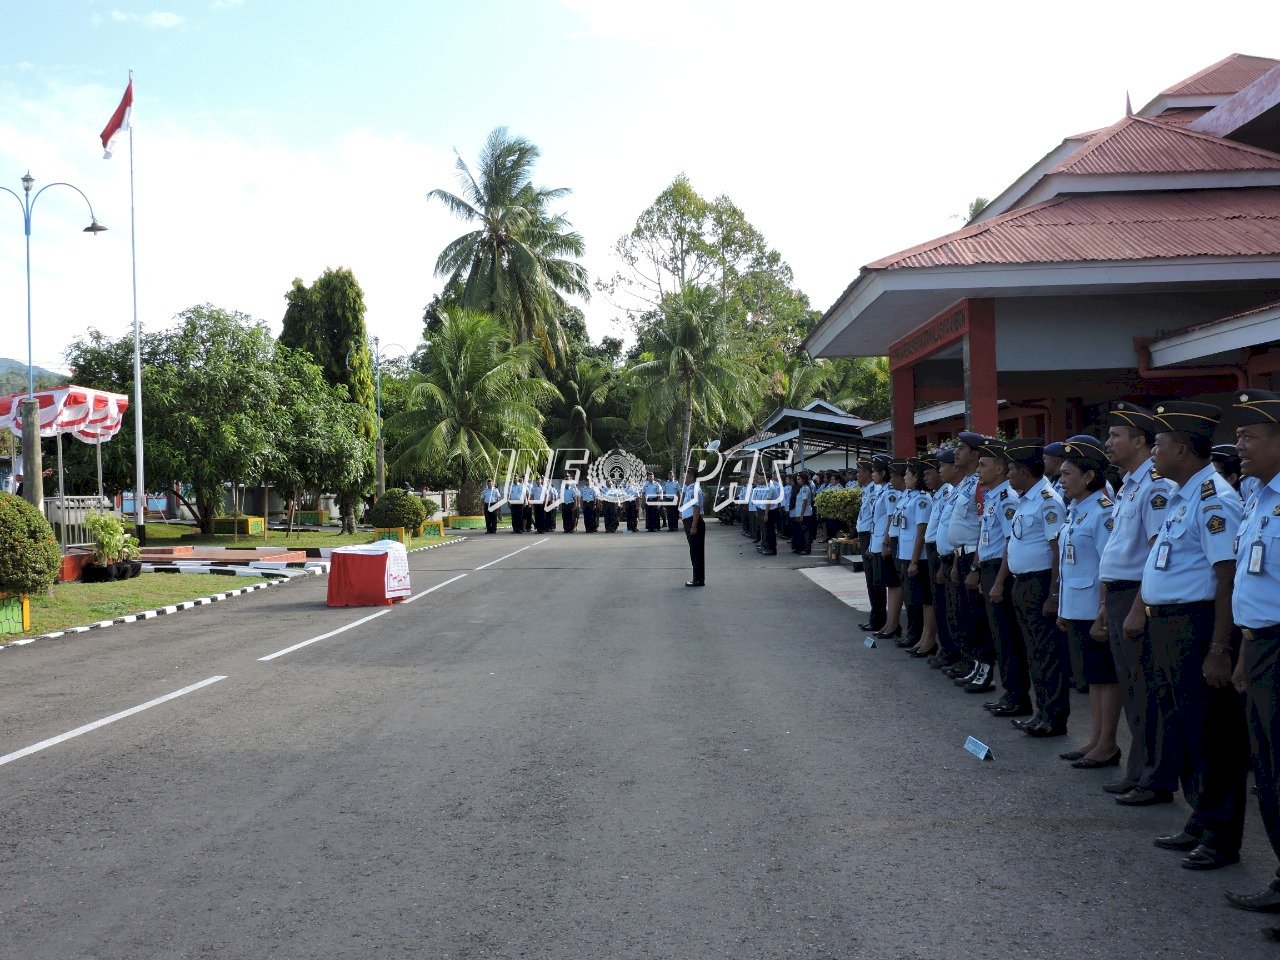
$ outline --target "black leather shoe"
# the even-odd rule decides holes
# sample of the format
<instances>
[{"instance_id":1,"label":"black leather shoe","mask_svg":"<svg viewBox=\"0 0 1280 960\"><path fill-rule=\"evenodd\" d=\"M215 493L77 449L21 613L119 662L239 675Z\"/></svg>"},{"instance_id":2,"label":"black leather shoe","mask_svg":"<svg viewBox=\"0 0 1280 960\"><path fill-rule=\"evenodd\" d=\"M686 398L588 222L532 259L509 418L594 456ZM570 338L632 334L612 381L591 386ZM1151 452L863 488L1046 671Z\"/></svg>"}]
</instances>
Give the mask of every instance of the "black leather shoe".
<instances>
[{"instance_id":1,"label":"black leather shoe","mask_svg":"<svg viewBox=\"0 0 1280 960\"><path fill-rule=\"evenodd\" d=\"M1215 870L1238 863L1240 859L1238 852L1221 852L1200 844L1194 849L1182 860L1180 865L1185 869L1200 871Z\"/></svg>"},{"instance_id":2,"label":"black leather shoe","mask_svg":"<svg viewBox=\"0 0 1280 960\"><path fill-rule=\"evenodd\" d=\"M1072 762L1083 759L1085 754L1077 749L1059 754L1059 759Z\"/></svg>"},{"instance_id":3,"label":"black leather shoe","mask_svg":"<svg viewBox=\"0 0 1280 960\"><path fill-rule=\"evenodd\" d=\"M1225 900L1235 908L1251 912L1268 913L1280 913L1280 892L1269 887L1255 894L1241 894L1228 891L1224 893Z\"/></svg>"},{"instance_id":4,"label":"black leather shoe","mask_svg":"<svg viewBox=\"0 0 1280 960\"><path fill-rule=\"evenodd\" d=\"M701 581L687 581L685 584L686 587L701 587L705 586L705 582Z\"/></svg>"},{"instance_id":5,"label":"black leather shoe","mask_svg":"<svg viewBox=\"0 0 1280 960\"><path fill-rule=\"evenodd\" d=\"M901 624L893 632L887 633L882 629L873 635L878 639L891 639L901 637L902 633Z\"/></svg>"},{"instance_id":6,"label":"black leather shoe","mask_svg":"<svg viewBox=\"0 0 1280 960\"><path fill-rule=\"evenodd\" d=\"M1027 704L1009 703L991 710L992 716L1013 718L1018 717L1025 717L1032 714L1032 710L1031 706Z\"/></svg>"},{"instance_id":7,"label":"black leather shoe","mask_svg":"<svg viewBox=\"0 0 1280 960\"><path fill-rule=\"evenodd\" d=\"M1111 767L1118 767L1120 762L1121 752L1118 750L1110 757L1104 760L1091 759L1086 757L1081 758L1071 764L1074 769L1097 769Z\"/></svg>"},{"instance_id":8,"label":"black leather shoe","mask_svg":"<svg viewBox=\"0 0 1280 960\"><path fill-rule=\"evenodd\" d=\"M1054 725L1043 720L1039 723L1023 729L1028 736L1035 738L1051 738L1067 735L1067 728L1066 724Z\"/></svg>"},{"instance_id":9,"label":"black leather shoe","mask_svg":"<svg viewBox=\"0 0 1280 960\"><path fill-rule=\"evenodd\" d=\"M974 662L968 672L962 675L959 675L953 678L955 685L962 688L967 686L969 682L975 678L983 665L979 662Z\"/></svg>"},{"instance_id":10,"label":"black leather shoe","mask_svg":"<svg viewBox=\"0 0 1280 960\"><path fill-rule=\"evenodd\" d=\"M1158 804L1171 803L1173 799L1172 792L1154 791L1136 787L1126 793L1117 796L1115 802L1120 805L1134 807L1148 806Z\"/></svg>"},{"instance_id":11,"label":"black leather shoe","mask_svg":"<svg viewBox=\"0 0 1280 960\"><path fill-rule=\"evenodd\" d=\"M1011 705L1012 702L1005 695L995 700L991 701L987 701L982 704L983 708L989 711L993 711L997 708Z\"/></svg>"},{"instance_id":12,"label":"black leather shoe","mask_svg":"<svg viewBox=\"0 0 1280 960\"><path fill-rule=\"evenodd\" d=\"M1020 719L1015 719L1011 721L1012 725L1016 728L1024 731L1028 728L1039 723L1041 718L1033 714Z\"/></svg>"},{"instance_id":13,"label":"black leather shoe","mask_svg":"<svg viewBox=\"0 0 1280 960\"><path fill-rule=\"evenodd\" d=\"M949 667L944 668L943 672L945 676L953 680L972 675L974 668L974 662L967 659L961 659Z\"/></svg>"},{"instance_id":14,"label":"black leather shoe","mask_svg":"<svg viewBox=\"0 0 1280 960\"><path fill-rule=\"evenodd\" d=\"M872 624L868 621L863 623L858 624L858 629L869 632L873 630Z\"/></svg>"},{"instance_id":15,"label":"black leather shoe","mask_svg":"<svg viewBox=\"0 0 1280 960\"><path fill-rule=\"evenodd\" d=\"M1126 794L1137 788L1138 784L1126 778L1120 780L1111 782L1103 785L1101 789L1106 792L1113 794Z\"/></svg>"},{"instance_id":16,"label":"black leather shoe","mask_svg":"<svg viewBox=\"0 0 1280 960\"><path fill-rule=\"evenodd\" d=\"M1154 846L1167 850L1190 852L1200 845L1200 838L1183 831L1173 835L1159 836L1153 839Z\"/></svg>"},{"instance_id":17,"label":"black leather shoe","mask_svg":"<svg viewBox=\"0 0 1280 960\"><path fill-rule=\"evenodd\" d=\"M967 693L973 694L984 693L993 689L995 685L993 666L989 664L981 664L978 670L968 684L964 688Z\"/></svg>"}]
</instances>

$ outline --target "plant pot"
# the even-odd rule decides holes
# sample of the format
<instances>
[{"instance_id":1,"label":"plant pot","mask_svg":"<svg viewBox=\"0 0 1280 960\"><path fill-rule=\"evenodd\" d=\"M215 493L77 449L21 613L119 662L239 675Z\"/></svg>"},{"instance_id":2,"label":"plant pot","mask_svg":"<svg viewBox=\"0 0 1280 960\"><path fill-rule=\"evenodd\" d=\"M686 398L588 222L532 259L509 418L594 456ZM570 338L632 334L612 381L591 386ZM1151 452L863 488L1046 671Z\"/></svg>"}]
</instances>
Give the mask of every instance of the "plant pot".
<instances>
[{"instance_id":1,"label":"plant pot","mask_svg":"<svg viewBox=\"0 0 1280 960\"><path fill-rule=\"evenodd\" d=\"M94 563L90 563L85 566L83 570L82 577L83 582L88 583L99 583L108 582L114 579L114 565L101 565Z\"/></svg>"},{"instance_id":2,"label":"plant pot","mask_svg":"<svg viewBox=\"0 0 1280 960\"><path fill-rule=\"evenodd\" d=\"M30 630L30 607L29 598L25 595L13 595L0 593L0 635L17 635Z\"/></svg>"},{"instance_id":3,"label":"plant pot","mask_svg":"<svg viewBox=\"0 0 1280 960\"><path fill-rule=\"evenodd\" d=\"M138 577L142 572L142 562L138 560L131 560L126 562L129 568L129 580Z\"/></svg>"}]
</instances>

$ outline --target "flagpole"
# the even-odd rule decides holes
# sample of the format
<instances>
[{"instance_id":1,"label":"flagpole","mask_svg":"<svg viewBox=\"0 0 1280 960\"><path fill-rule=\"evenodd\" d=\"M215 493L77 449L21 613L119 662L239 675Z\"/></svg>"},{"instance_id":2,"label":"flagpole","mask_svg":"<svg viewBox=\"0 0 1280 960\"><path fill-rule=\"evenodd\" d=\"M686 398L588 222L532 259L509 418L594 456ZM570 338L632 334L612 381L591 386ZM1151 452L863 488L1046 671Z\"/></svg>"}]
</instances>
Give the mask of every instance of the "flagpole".
<instances>
[{"instance_id":1,"label":"flagpole","mask_svg":"<svg viewBox=\"0 0 1280 960\"><path fill-rule=\"evenodd\" d=\"M133 149L133 124L130 118L129 127L130 206L131 248L134 342L133 364L134 384L135 460L135 535L143 546L147 543L145 525L147 497L144 479L144 454L142 408L140 342L140 329L138 313L136 255L136 234ZM129 70L129 83L131 89L133 80L133 71Z\"/></svg>"}]
</instances>

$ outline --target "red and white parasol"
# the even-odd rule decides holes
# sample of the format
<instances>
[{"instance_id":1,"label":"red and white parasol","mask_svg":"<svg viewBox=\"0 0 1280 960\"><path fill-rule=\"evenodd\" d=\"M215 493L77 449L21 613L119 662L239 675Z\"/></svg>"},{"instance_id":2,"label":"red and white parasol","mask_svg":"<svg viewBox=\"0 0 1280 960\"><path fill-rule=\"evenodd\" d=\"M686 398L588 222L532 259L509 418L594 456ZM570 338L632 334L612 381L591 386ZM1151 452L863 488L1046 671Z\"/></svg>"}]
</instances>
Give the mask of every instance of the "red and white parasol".
<instances>
[{"instance_id":1,"label":"red and white parasol","mask_svg":"<svg viewBox=\"0 0 1280 960\"><path fill-rule=\"evenodd\" d=\"M39 408L40 433L44 438L69 433L89 444L109 441L119 431L130 402L127 396L75 385L35 391L34 396ZM7 428L16 436L22 435L21 402L27 395L25 391L0 398L0 429Z\"/></svg>"}]
</instances>

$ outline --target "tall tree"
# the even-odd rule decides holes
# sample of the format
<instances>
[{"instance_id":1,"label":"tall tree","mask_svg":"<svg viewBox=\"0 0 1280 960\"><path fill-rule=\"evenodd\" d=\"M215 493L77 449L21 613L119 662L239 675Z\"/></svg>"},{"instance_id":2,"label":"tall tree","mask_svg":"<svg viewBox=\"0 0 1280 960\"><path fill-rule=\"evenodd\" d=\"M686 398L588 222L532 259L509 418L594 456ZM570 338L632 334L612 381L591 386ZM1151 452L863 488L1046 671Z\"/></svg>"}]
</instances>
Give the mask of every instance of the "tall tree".
<instances>
[{"instance_id":1,"label":"tall tree","mask_svg":"<svg viewBox=\"0 0 1280 960\"><path fill-rule=\"evenodd\" d=\"M491 132L480 154L477 173L458 154L456 163L460 195L438 188L427 194L474 228L448 244L436 259L435 273L447 280L442 300L469 310L486 312L509 324L515 343L537 341L548 364L553 366L565 355L565 340L558 322L566 294L588 298L590 294L585 268L574 260L584 254L585 243L563 214L550 212L550 205L570 194L568 188L539 188L532 183L533 166L541 153L534 144L499 127Z\"/></svg>"},{"instance_id":2,"label":"tall tree","mask_svg":"<svg viewBox=\"0 0 1280 960\"><path fill-rule=\"evenodd\" d=\"M597 456L612 445L614 440L629 426L626 420L614 414L612 400L617 385L614 371L598 360L582 357L570 368L564 368L564 376L555 379L562 398L552 406L546 422L546 431L551 447L559 449L584 449Z\"/></svg>"},{"instance_id":3,"label":"tall tree","mask_svg":"<svg viewBox=\"0 0 1280 960\"><path fill-rule=\"evenodd\" d=\"M541 432L543 417L541 408L559 397L553 385L538 374L538 347L532 342L514 343L506 325L487 314L473 311L441 311L430 349L423 356L423 372L410 374L407 408L389 421L399 440L390 452L392 470L406 471L429 464L448 466L459 480L459 509L467 513L479 511L479 472L494 469L503 448L543 449L546 443Z\"/></svg>"}]
</instances>

